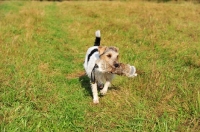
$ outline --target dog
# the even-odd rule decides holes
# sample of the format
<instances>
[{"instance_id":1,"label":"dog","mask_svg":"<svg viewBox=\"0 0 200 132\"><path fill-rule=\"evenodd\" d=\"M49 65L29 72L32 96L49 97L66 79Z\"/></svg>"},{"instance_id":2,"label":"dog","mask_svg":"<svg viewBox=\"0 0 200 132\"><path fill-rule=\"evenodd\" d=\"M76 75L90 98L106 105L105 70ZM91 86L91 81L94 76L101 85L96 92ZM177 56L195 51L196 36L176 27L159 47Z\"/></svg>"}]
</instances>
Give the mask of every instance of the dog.
<instances>
[{"instance_id":1,"label":"dog","mask_svg":"<svg viewBox=\"0 0 200 132\"><path fill-rule=\"evenodd\" d=\"M107 92L109 86L114 77L114 74L110 71L112 71L112 69L119 67L118 57L119 55L118 48L113 46L107 47L109 46L100 46L101 37L100 33L100 29L95 32L96 37L95 39L94 46L88 48L85 58L84 64L84 68L86 72L86 73L90 79L91 86L93 98L93 103L95 104L99 103L98 91L98 87L103 88L99 91L101 95L105 95Z\"/></svg>"}]
</instances>

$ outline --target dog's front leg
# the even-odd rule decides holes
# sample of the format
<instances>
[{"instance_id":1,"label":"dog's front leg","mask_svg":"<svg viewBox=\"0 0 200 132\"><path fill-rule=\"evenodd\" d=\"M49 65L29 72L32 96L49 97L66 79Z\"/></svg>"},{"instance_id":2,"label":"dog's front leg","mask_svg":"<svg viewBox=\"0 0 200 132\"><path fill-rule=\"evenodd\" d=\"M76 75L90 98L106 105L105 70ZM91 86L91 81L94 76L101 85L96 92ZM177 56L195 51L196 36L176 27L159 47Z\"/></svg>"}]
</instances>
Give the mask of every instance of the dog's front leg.
<instances>
[{"instance_id":1,"label":"dog's front leg","mask_svg":"<svg viewBox=\"0 0 200 132\"><path fill-rule=\"evenodd\" d=\"M106 82L102 90L100 91L101 95L105 95L107 92L109 85L110 85L110 81L106 81Z\"/></svg>"},{"instance_id":2,"label":"dog's front leg","mask_svg":"<svg viewBox=\"0 0 200 132\"><path fill-rule=\"evenodd\" d=\"M97 104L98 102L99 104L99 100L97 87L97 83L95 82L96 83L91 83L92 92L93 96L93 103Z\"/></svg>"}]
</instances>

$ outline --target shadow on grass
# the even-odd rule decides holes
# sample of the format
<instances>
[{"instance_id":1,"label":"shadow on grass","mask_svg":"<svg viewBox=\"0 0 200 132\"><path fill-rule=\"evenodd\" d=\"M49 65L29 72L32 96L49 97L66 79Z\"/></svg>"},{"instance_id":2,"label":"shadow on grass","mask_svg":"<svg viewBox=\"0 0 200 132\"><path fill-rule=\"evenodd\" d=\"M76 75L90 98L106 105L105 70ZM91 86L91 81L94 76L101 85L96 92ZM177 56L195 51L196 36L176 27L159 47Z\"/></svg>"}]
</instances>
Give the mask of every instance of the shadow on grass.
<instances>
[{"instance_id":1,"label":"shadow on grass","mask_svg":"<svg viewBox=\"0 0 200 132\"><path fill-rule=\"evenodd\" d=\"M86 96L88 96L88 95L92 97L92 92L90 84L90 80L87 75L83 75L79 77L79 82L81 83L81 87L85 89L86 93ZM115 86L112 84L112 86L107 89L109 90L120 90L120 88ZM98 91L102 89L100 88L98 88ZM100 97L102 97L101 94Z\"/></svg>"},{"instance_id":2,"label":"shadow on grass","mask_svg":"<svg viewBox=\"0 0 200 132\"><path fill-rule=\"evenodd\" d=\"M86 93L86 95L88 95L92 96L92 92L90 86L90 80L86 74L79 77L79 82L81 83L81 87L85 89Z\"/></svg>"}]
</instances>

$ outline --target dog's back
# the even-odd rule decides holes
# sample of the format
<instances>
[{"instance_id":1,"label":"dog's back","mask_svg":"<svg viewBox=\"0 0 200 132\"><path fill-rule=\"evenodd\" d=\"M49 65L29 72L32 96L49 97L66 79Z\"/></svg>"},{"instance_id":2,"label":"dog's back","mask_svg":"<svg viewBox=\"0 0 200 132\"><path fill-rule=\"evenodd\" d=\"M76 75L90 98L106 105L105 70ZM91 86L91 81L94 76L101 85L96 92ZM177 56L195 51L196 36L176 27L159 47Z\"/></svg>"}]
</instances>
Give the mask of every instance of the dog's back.
<instances>
[{"instance_id":1,"label":"dog's back","mask_svg":"<svg viewBox=\"0 0 200 132\"><path fill-rule=\"evenodd\" d=\"M100 46L100 39L101 41L100 34L100 30L97 30L95 33L96 37L95 39L94 46L90 47L87 51L85 59L84 66L86 72L89 77L90 77L92 70L95 65L96 60L100 58L99 57L98 46Z\"/></svg>"}]
</instances>

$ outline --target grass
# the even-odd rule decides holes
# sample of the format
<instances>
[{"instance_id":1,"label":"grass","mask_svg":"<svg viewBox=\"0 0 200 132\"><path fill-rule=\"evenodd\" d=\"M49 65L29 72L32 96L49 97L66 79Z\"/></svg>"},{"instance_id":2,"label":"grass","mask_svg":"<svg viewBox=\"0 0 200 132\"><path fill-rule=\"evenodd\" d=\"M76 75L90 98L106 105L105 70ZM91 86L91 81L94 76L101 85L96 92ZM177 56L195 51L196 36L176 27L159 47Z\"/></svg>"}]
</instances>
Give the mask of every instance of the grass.
<instances>
[{"instance_id":1,"label":"grass","mask_svg":"<svg viewBox=\"0 0 200 132\"><path fill-rule=\"evenodd\" d=\"M187 2L181 2L177 3L173 2L164 3L146 2L122 2L118 1L112 2L101 1L95 2L25 2L22 1L16 2L5 1L0 3L0 97L0 131L9 131L142 131L184 131L200 131L200 48L199 44L200 40L200 19L198 16L200 13L200 5ZM100 98L100 104L93 106L88 77L82 76L83 70L83 62L87 48L93 45L94 39L94 31L100 28L102 35L102 45L113 45L119 47L120 51L120 61L136 66L140 73L135 79L117 76L106 96Z\"/></svg>"}]
</instances>

